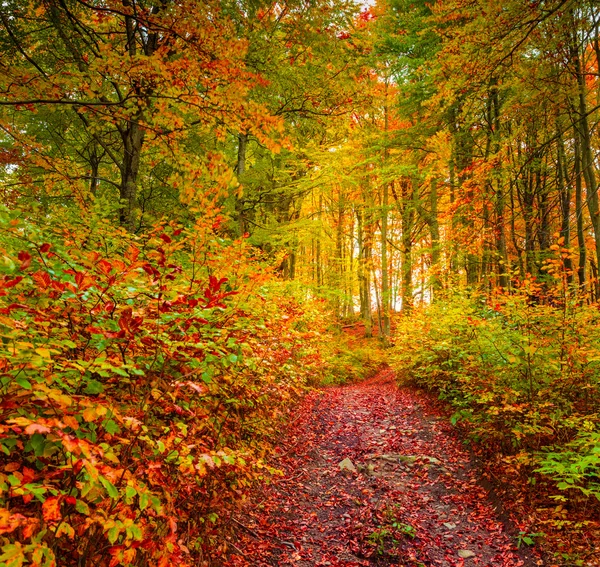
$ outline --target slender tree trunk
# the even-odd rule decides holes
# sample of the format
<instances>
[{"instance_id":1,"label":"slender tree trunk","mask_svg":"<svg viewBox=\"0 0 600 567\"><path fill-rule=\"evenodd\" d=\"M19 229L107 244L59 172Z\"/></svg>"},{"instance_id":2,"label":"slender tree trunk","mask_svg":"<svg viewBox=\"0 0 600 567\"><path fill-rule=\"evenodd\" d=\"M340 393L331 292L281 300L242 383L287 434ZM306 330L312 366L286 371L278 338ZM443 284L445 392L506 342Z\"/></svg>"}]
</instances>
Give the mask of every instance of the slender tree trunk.
<instances>
[{"instance_id":1,"label":"slender tree trunk","mask_svg":"<svg viewBox=\"0 0 600 567\"><path fill-rule=\"evenodd\" d=\"M244 175L246 171L246 161L248 137L248 133L238 133L238 146L236 170L237 179L239 183L242 183ZM235 208L240 234L242 235L248 231L248 223L245 216L243 196L239 195L235 201Z\"/></svg>"},{"instance_id":2,"label":"slender tree trunk","mask_svg":"<svg viewBox=\"0 0 600 567\"><path fill-rule=\"evenodd\" d=\"M571 226L570 222L572 193L571 186L567 178L567 168L564 144L560 126L557 126L558 136L557 163L557 182L559 193L561 213L561 222L560 235L563 240L562 246L566 249L569 249L571 244ZM566 273L567 283L570 284L573 282L573 269L571 256L563 257L563 265Z\"/></svg>"},{"instance_id":3,"label":"slender tree trunk","mask_svg":"<svg viewBox=\"0 0 600 567\"><path fill-rule=\"evenodd\" d=\"M510 283L509 271L510 269L508 258L506 239L505 220L505 200L504 189L502 179L502 168L499 164L495 171L494 179L495 183L494 198L494 204L495 224L494 228L497 263L498 283L500 288L505 289L509 287ZM497 85L494 84L491 90L491 121L493 129L493 150L495 155L498 155L500 148L500 105Z\"/></svg>"},{"instance_id":4,"label":"slender tree trunk","mask_svg":"<svg viewBox=\"0 0 600 567\"><path fill-rule=\"evenodd\" d=\"M413 307L413 278L412 237L415 213L414 206L414 202L418 185L418 181L415 177L411 179L406 179L402 184L401 213L402 225L401 229L402 277L402 313L409 313Z\"/></svg>"},{"instance_id":5,"label":"slender tree trunk","mask_svg":"<svg viewBox=\"0 0 600 567\"><path fill-rule=\"evenodd\" d=\"M382 318L381 325L382 335L381 337L384 343L388 344L390 333L390 298L388 276L388 246L387 242L388 222L389 194L389 186L388 182L384 182L382 190L381 225L381 307L382 305L381 314ZM388 114L387 102L384 111L384 130L387 137L389 117ZM387 147L384 151L383 161L384 165L387 161Z\"/></svg>"},{"instance_id":6,"label":"slender tree trunk","mask_svg":"<svg viewBox=\"0 0 600 567\"><path fill-rule=\"evenodd\" d=\"M383 189L382 200L381 227L381 294L382 316L382 338L384 342L388 341L390 333L390 294L388 276L388 246L387 242L388 222L389 194L389 187L388 183L384 183Z\"/></svg>"},{"instance_id":7,"label":"slender tree trunk","mask_svg":"<svg viewBox=\"0 0 600 567\"><path fill-rule=\"evenodd\" d=\"M438 216L438 204L437 181L434 177L430 184L430 193L429 197L430 207L430 211L427 220L430 231L431 241L431 255L432 265L431 270L432 274L431 281L432 296L430 300L435 301L438 294L442 288L442 281L440 277L441 267L441 257L440 234Z\"/></svg>"},{"instance_id":8,"label":"slender tree trunk","mask_svg":"<svg viewBox=\"0 0 600 567\"><path fill-rule=\"evenodd\" d=\"M370 280L369 274L370 270L369 263L368 245L365 230L365 222L364 215L361 205L356 209L357 223L358 251L359 254L358 261L358 277L359 287L360 309L361 318L365 327L365 337L372 337L372 322Z\"/></svg>"},{"instance_id":9,"label":"slender tree trunk","mask_svg":"<svg viewBox=\"0 0 600 567\"><path fill-rule=\"evenodd\" d=\"M575 173L575 187L576 195L575 199L577 236L579 257L577 273L578 277L578 281L581 292L586 293L586 273L587 253L585 241L583 212L584 208L583 189L581 163L580 138L576 125L574 125L574 151Z\"/></svg>"},{"instance_id":10,"label":"slender tree trunk","mask_svg":"<svg viewBox=\"0 0 600 567\"><path fill-rule=\"evenodd\" d=\"M323 205L323 197L321 192L319 193L318 208L319 230L319 235L316 242L316 256L315 260L316 266L316 279L318 287L323 285L323 275L321 253L321 244L322 232L321 228Z\"/></svg>"}]
</instances>

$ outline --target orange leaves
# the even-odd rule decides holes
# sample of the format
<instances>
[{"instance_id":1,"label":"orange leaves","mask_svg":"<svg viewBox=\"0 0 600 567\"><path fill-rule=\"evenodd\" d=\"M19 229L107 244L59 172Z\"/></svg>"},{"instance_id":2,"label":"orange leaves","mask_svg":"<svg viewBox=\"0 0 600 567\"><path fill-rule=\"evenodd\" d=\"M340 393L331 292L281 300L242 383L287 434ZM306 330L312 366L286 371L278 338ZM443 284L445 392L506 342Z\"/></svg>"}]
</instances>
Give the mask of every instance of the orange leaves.
<instances>
[{"instance_id":1,"label":"orange leaves","mask_svg":"<svg viewBox=\"0 0 600 567\"><path fill-rule=\"evenodd\" d=\"M47 272L43 271L38 271L32 275L33 280L37 283L39 287L43 290L47 289L51 284L51 276Z\"/></svg>"},{"instance_id":2,"label":"orange leaves","mask_svg":"<svg viewBox=\"0 0 600 567\"><path fill-rule=\"evenodd\" d=\"M61 508L61 498L53 496L49 498L43 503L42 508L43 517L46 522L51 523L57 522L62 519Z\"/></svg>"},{"instance_id":3,"label":"orange leaves","mask_svg":"<svg viewBox=\"0 0 600 567\"><path fill-rule=\"evenodd\" d=\"M9 534L13 532L18 529L21 525L27 521L27 518L21 514L13 514L8 510L4 508L0 508L0 534Z\"/></svg>"}]
</instances>

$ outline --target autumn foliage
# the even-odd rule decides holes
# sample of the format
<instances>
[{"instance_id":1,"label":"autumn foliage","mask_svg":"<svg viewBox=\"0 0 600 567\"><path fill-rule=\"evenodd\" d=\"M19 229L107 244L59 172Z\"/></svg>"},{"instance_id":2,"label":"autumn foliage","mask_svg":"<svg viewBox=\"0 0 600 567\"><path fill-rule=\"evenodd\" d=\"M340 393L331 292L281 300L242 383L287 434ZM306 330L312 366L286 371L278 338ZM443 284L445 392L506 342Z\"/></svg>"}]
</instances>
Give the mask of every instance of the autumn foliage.
<instances>
[{"instance_id":1,"label":"autumn foliage","mask_svg":"<svg viewBox=\"0 0 600 567\"><path fill-rule=\"evenodd\" d=\"M98 223L87 229L80 224L27 231L17 216L4 211L0 325L2 330L0 361L2 392L0 530L4 541L0 560L11 567L28 562L47 567L54 565L190 565L224 551L214 536L226 523L228 502L239 498L247 487L267 472L262 460L270 436L319 363L313 317L310 329L302 325L303 312L294 299L275 294L264 266L253 260L244 239L223 243L211 230L198 225L187 230L175 223L162 223L140 238Z\"/></svg>"}]
</instances>

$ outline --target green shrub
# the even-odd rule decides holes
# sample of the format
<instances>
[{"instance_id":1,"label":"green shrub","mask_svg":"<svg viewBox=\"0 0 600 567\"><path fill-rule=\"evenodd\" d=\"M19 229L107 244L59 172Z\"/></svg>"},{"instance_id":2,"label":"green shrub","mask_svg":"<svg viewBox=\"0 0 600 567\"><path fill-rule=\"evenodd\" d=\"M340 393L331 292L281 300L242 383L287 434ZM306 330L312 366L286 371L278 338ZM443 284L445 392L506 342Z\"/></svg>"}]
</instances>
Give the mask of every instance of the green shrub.
<instances>
[{"instance_id":1,"label":"green shrub","mask_svg":"<svg viewBox=\"0 0 600 567\"><path fill-rule=\"evenodd\" d=\"M555 481L560 489L577 489L585 494L600 498L597 480L600 429L597 424L600 411L600 330L597 306L580 302L575 295L551 298L544 304L535 302L540 287L527 281L516 293L487 300L476 297L457 296L443 303L437 303L400 320L392 362L401 375L434 392L454 408L453 422L466 421L474 438L493 451L499 451L517 467L524 466L534 469Z\"/></svg>"}]
</instances>

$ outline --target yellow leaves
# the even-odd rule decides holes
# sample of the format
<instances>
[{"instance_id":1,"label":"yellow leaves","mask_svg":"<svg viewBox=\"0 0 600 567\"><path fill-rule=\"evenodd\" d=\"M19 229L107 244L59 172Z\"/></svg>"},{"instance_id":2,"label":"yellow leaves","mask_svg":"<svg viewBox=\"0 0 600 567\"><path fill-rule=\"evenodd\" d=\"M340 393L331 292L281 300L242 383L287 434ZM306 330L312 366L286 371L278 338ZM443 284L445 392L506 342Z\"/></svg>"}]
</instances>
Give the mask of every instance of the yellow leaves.
<instances>
[{"instance_id":1,"label":"yellow leaves","mask_svg":"<svg viewBox=\"0 0 600 567\"><path fill-rule=\"evenodd\" d=\"M5 534L10 533L14 531L19 528L26 518L20 514L13 514L5 508L0 508L0 534Z\"/></svg>"},{"instance_id":2,"label":"yellow leaves","mask_svg":"<svg viewBox=\"0 0 600 567\"><path fill-rule=\"evenodd\" d=\"M91 422L97 419L97 418L105 416L109 410L104 406L98 405L96 406L92 406L85 409L82 414L85 421L87 422Z\"/></svg>"},{"instance_id":3,"label":"yellow leaves","mask_svg":"<svg viewBox=\"0 0 600 567\"><path fill-rule=\"evenodd\" d=\"M75 535L75 531L73 527L69 524L65 522L61 522L58 527L56 531L55 536L57 538L62 537L60 536L65 535L70 539L74 539Z\"/></svg>"},{"instance_id":4,"label":"yellow leaves","mask_svg":"<svg viewBox=\"0 0 600 567\"><path fill-rule=\"evenodd\" d=\"M58 390L54 389L50 389L47 393L49 399L55 402L62 408L66 408L72 406L73 400L71 396L62 393Z\"/></svg>"}]
</instances>

